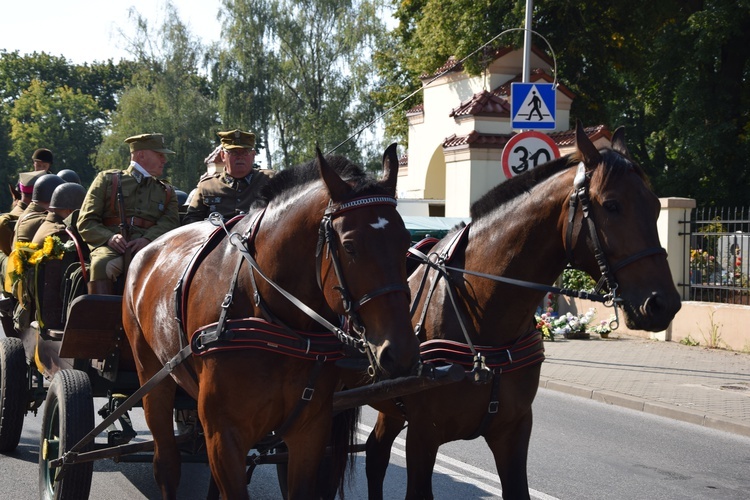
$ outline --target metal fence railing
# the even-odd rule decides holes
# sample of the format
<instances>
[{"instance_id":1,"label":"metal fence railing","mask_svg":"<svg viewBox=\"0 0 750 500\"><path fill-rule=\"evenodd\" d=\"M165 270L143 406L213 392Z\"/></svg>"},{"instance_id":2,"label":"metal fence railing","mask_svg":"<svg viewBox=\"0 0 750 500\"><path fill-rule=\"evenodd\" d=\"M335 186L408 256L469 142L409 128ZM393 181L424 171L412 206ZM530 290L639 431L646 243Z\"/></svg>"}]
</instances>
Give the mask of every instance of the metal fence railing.
<instances>
[{"instance_id":1,"label":"metal fence railing","mask_svg":"<svg viewBox=\"0 0 750 500\"><path fill-rule=\"evenodd\" d=\"M750 305L750 210L746 208L721 208L712 207L694 209L690 224L689 277L690 300Z\"/></svg>"}]
</instances>

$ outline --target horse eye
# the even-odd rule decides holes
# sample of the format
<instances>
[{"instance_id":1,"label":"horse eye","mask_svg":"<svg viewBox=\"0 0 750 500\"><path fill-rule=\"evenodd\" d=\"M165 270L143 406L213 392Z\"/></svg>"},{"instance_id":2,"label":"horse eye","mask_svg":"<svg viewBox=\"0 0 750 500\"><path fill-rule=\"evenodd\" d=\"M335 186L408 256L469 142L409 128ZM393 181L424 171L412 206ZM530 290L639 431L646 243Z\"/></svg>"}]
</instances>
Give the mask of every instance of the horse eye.
<instances>
[{"instance_id":1,"label":"horse eye","mask_svg":"<svg viewBox=\"0 0 750 500\"><path fill-rule=\"evenodd\" d=\"M619 203L615 201L604 201L603 206L608 212L615 213L619 211Z\"/></svg>"},{"instance_id":2,"label":"horse eye","mask_svg":"<svg viewBox=\"0 0 750 500\"><path fill-rule=\"evenodd\" d=\"M351 255L355 254L355 247L352 241L347 241L342 243L342 245L347 253Z\"/></svg>"}]
</instances>

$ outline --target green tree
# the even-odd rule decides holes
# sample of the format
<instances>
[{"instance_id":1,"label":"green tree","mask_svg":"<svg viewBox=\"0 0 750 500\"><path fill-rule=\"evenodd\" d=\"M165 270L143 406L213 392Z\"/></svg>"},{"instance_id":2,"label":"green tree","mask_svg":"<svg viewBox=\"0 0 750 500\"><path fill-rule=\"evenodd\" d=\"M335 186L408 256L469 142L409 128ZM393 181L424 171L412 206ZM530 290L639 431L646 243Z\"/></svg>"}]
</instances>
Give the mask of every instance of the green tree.
<instances>
[{"instance_id":1,"label":"green tree","mask_svg":"<svg viewBox=\"0 0 750 500\"><path fill-rule=\"evenodd\" d=\"M204 49L181 21L172 4L168 2L166 21L155 34L150 30L147 21L139 15L135 15L136 35L131 41L131 51L137 55L138 68L133 77L134 85L123 93L112 116L111 125L97 153L97 168L101 170L113 168L122 169L128 165L129 152L123 140L132 135L157 132L164 134L169 148L176 152L165 168L165 174L176 187L188 191L195 186L201 173L206 171L202 160L214 149L215 133L218 127L216 101L212 99L209 82L197 72L205 54Z\"/></svg>"},{"instance_id":2,"label":"green tree","mask_svg":"<svg viewBox=\"0 0 750 500\"><path fill-rule=\"evenodd\" d=\"M279 146L272 156L273 165L287 167L312 159L316 144L326 151L341 145L336 152L365 163L366 142L357 138L342 144L350 135L375 117L380 107L370 96L380 81L372 70L371 57L375 46L385 34L385 28L380 16L380 4L367 1L315 0L298 1L276 0L265 3L252 0L225 0L223 13L227 16L224 33L228 47L222 57L225 66L232 60L234 74L244 74L241 90L251 97L250 123L263 132L265 125L263 120L269 120L269 136ZM236 95L233 82L220 85L220 94ZM232 113L227 113L222 119L231 119ZM223 110L233 105L228 101Z\"/></svg>"},{"instance_id":3,"label":"green tree","mask_svg":"<svg viewBox=\"0 0 750 500\"><path fill-rule=\"evenodd\" d=\"M103 115L94 99L90 96L67 86L52 88L46 83L34 80L29 87L15 102L9 116L11 145L10 155L18 165L30 166L30 159L34 150L39 147L49 147L55 154L55 170L67 168L77 171L82 179L90 179L94 176L91 164L91 157L100 139L101 122Z\"/></svg>"}]
</instances>

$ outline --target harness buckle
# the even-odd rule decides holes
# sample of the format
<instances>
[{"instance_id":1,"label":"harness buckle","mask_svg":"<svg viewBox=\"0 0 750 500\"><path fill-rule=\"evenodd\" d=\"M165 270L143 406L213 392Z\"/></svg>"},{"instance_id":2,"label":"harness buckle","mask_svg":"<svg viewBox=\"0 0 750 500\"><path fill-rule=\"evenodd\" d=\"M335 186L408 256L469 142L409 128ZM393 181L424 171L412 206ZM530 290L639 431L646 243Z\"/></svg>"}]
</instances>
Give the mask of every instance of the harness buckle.
<instances>
[{"instance_id":1,"label":"harness buckle","mask_svg":"<svg viewBox=\"0 0 750 500\"><path fill-rule=\"evenodd\" d=\"M229 294L226 294L223 301L221 305L222 308L225 309L229 308L232 302L233 296L231 293L227 293Z\"/></svg>"},{"instance_id":2,"label":"harness buckle","mask_svg":"<svg viewBox=\"0 0 750 500\"><path fill-rule=\"evenodd\" d=\"M310 401L312 398L315 391L315 389L311 387L306 387L303 392L302 395L301 399L305 401Z\"/></svg>"},{"instance_id":3,"label":"harness buckle","mask_svg":"<svg viewBox=\"0 0 750 500\"><path fill-rule=\"evenodd\" d=\"M491 401L488 406L488 408L487 412L490 414L494 414L498 413L499 409L499 401Z\"/></svg>"}]
</instances>

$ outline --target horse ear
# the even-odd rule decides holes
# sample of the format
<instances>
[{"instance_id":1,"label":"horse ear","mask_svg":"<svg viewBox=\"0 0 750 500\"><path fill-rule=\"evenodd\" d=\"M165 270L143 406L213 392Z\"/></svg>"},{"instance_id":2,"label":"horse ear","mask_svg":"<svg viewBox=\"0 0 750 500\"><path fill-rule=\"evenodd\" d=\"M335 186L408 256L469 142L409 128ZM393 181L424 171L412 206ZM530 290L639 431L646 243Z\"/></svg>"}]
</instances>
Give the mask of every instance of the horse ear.
<instances>
[{"instance_id":1,"label":"horse ear","mask_svg":"<svg viewBox=\"0 0 750 500\"><path fill-rule=\"evenodd\" d=\"M590 170L596 167L603 159L597 149L588 137L584 130L583 126L580 120L577 120L576 129L576 146L582 157L587 169Z\"/></svg>"},{"instance_id":2,"label":"horse ear","mask_svg":"<svg viewBox=\"0 0 750 500\"><path fill-rule=\"evenodd\" d=\"M625 140L625 130L622 126L617 128L613 134L611 142L613 150L619 153L625 157L631 159Z\"/></svg>"},{"instance_id":3,"label":"horse ear","mask_svg":"<svg viewBox=\"0 0 750 500\"><path fill-rule=\"evenodd\" d=\"M383 157L383 183L395 197L398 169L397 144L393 142L385 151Z\"/></svg>"},{"instance_id":4,"label":"horse ear","mask_svg":"<svg viewBox=\"0 0 750 500\"><path fill-rule=\"evenodd\" d=\"M350 193L351 188L328 163L320 150L316 145L316 152L318 169L321 177L325 184L332 200L335 202L342 200Z\"/></svg>"}]
</instances>

